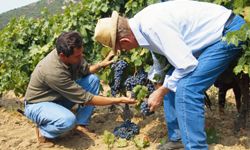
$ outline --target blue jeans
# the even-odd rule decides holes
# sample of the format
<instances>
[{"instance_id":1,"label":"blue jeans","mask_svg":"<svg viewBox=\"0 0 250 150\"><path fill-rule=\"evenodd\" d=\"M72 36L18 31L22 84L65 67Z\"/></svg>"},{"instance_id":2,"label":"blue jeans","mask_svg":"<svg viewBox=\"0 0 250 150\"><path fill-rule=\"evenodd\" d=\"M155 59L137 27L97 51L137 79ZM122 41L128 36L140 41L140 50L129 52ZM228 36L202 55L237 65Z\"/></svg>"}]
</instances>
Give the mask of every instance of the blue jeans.
<instances>
[{"instance_id":1,"label":"blue jeans","mask_svg":"<svg viewBox=\"0 0 250 150\"><path fill-rule=\"evenodd\" d=\"M75 125L88 125L89 123L90 118L94 109L94 106L80 106L77 110L76 114L73 114L70 110L74 105L75 103L69 100L65 99L66 100L59 100L51 102L42 102L34 104L27 104L25 107L25 115L35 123L36 123L39 128L40 131L43 136L49 138L55 138L68 131L75 127ZM100 86L99 78L95 75L91 74L76 81L82 88L91 93L95 95L98 95L99 91L99 84Z\"/></svg>"},{"instance_id":2,"label":"blue jeans","mask_svg":"<svg viewBox=\"0 0 250 150\"><path fill-rule=\"evenodd\" d=\"M167 122L168 134L168 139L171 141L176 141L181 140L184 145L186 150L207 150L208 146L206 140L205 125L204 102L204 93L215 81L218 76L228 67L231 62L237 58L241 52L241 48L223 41L219 41L204 49L200 56L198 58L199 63L197 67L194 71L183 78L178 82L176 92L170 92L164 96L164 106L165 118ZM239 30L240 28L245 22L240 16L236 16L231 23L228 28L225 28L225 33L232 31ZM167 74L171 74L173 70L172 70Z\"/></svg>"}]
</instances>

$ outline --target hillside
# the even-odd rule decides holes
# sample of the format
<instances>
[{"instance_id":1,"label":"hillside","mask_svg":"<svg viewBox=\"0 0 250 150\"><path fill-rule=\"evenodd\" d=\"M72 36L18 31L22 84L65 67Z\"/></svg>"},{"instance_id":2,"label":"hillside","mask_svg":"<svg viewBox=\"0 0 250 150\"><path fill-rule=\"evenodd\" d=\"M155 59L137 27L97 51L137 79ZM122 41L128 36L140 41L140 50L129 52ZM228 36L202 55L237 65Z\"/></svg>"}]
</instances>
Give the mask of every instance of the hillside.
<instances>
[{"instance_id":1,"label":"hillside","mask_svg":"<svg viewBox=\"0 0 250 150\"><path fill-rule=\"evenodd\" d=\"M35 3L32 3L26 6L21 7L16 9L11 10L4 13L0 14L0 29L2 29L11 19L20 17L21 16L26 16L27 18L32 17L36 18L41 16L41 12L45 7L48 11L48 13L53 14L62 11L62 6L68 3L71 0L41 0ZM76 1L80 1L78 0L73 0Z\"/></svg>"}]
</instances>

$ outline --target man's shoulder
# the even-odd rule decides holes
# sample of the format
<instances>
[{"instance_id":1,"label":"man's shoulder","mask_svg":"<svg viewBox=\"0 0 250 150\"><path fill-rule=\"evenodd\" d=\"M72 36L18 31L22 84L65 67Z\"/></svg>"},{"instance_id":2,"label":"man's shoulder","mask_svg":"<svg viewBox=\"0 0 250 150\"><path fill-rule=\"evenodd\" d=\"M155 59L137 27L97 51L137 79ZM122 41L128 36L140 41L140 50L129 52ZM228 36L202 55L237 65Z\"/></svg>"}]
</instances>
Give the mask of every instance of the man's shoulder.
<instances>
[{"instance_id":1,"label":"man's shoulder","mask_svg":"<svg viewBox=\"0 0 250 150\"><path fill-rule=\"evenodd\" d=\"M37 65L35 70L39 71L41 74L46 75L56 75L60 74L63 70L63 68L58 61L59 61L56 54L56 50L52 50L49 54L42 59Z\"/></svg>"}]
</instances>

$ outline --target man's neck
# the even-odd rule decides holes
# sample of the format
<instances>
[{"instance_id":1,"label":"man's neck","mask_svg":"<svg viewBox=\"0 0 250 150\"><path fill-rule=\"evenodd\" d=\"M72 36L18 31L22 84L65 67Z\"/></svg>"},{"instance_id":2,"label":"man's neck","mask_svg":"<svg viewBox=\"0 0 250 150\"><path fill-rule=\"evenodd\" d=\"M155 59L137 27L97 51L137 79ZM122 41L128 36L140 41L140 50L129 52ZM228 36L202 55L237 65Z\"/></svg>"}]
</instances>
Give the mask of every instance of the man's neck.
<instances>
[{"instance_id":1,"label":"man's neck","mask_svg":"<svg viewBox=\"0 0 250 150\"><path fill-rule=\"evenodd\" d=\"M68 66L70 66L70 64L64 59L60 57L59 56L59 60L63 63Z\"/></svg>"}]
</instances>

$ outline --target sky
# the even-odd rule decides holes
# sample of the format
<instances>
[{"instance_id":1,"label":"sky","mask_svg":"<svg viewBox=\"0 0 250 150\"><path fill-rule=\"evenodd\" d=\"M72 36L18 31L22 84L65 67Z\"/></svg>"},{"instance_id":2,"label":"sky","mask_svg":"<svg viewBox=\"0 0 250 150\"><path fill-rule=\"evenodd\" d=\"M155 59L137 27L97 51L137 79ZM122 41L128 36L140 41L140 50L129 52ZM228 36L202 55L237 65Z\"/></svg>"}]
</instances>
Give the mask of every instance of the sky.
<instances>
[{"instance_id":1,"label":"sky","mask_svg":"<svg viewBox=\"0 0 250 150\"><path fill-rule=\"evenodd\" d=\"M39 1L40 0L0 0L0 14L7 11L17 8L27 5L31 3Z\"/></svg>"}]
</instances>

